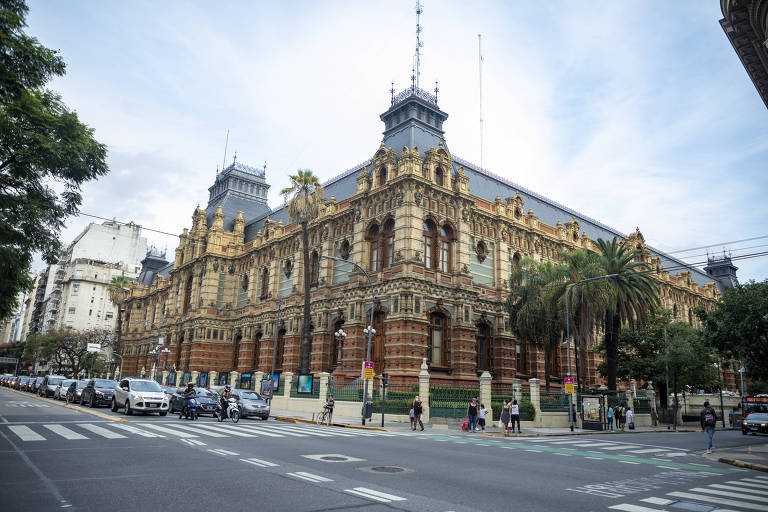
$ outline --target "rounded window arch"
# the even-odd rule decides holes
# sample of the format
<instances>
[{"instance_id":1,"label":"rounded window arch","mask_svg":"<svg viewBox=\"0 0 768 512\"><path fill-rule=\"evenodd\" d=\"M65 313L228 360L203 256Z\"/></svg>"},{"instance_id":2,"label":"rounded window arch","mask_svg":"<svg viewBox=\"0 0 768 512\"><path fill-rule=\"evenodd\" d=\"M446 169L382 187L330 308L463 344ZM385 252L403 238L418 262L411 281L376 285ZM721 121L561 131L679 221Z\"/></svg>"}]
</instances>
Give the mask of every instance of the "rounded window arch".
<instances>
[{"instance_id":1,"label":"rounded window arch","mask_svg":"<svg viewBox=\"0 0 768 512\"><path fill-rule=\"evenodd\" d=\"M445 184L445 174L441 167L437 167L435 171L435 183L440 186L444 186Z\"/></svg>"},{"instance_id":2,"label":"rounded window arch","mask_svg":"<svg viewBox=\"0 0 768 512\"><path fill-rule=\"evenodd\" d=\"M378 174L378 181L379 185L383 185L386 184L387 180L387 170L385 166L383 166L379 169Z\"/></svg>"},{"instance_id":3,"label":"rounded window arch","mask_svg":"<svg viewBox=\"0 0 768 512\"><path fill-rule=\"evenodd\" d=\"M437 310L429 314L429 339L428 360L433 366L449 367L451 359L450 348L450 344L449 317L443 311Z\"/></svg>"},{"instance_id":4,"label":"rounded window arch","mask_svg":"<svg viewBox=\"0 0 768 512\"><path fill-rule=\"evenodd\" d=\"M450 272L452 263L452 243L455 238L452 226L446 223L441 227L438 240L437 268L443 272Z\"/></svg>"},{"instance_id":5,"label":"rounded window arch","mask_svg":"<svg viewBox=\"0 0 768 512\"><path fill-rule=\"evenodd\" d=\"M269 268L265 266L262 271L261 278L261 290L260 295L262 299L268 298L269 290Z\"/></svg>"},{"instance_id":6,"label":"rounded window arch","mask_svg":"<svg viewBox=\"0 0 768 512\"><path fill-rule=\"evenodd\" d=\"M310 262L310 286L318 286L320 266L319 255L317 251L313 251L311 255Z\"/></svg>"},{"instance_id":7,"label":"rounded window arch","mask_svg":"<svg viewBox=\"0 0 768 512\"><path fill-rule=\"evenodd\" d=\"M381 269L381 263L380 254L381 250L380 243L380 230L378 224L374 223L368 229L366 237L369 244L369 269L372 271L377 271Z\"/></svg>"},{"instance_id":8,"label":"rounded window arch","mask_svg":"<svg viewBox=\"0 0 768 512\"><path fill-rule=\"evenodd\" d=\"M432 219L426 219L423 224L423 242L422 247L424 255L423 256L423 261L426 268L434 268L437 260L437 242L438 236L436 224Z\"/></svg>"}]
</instances>

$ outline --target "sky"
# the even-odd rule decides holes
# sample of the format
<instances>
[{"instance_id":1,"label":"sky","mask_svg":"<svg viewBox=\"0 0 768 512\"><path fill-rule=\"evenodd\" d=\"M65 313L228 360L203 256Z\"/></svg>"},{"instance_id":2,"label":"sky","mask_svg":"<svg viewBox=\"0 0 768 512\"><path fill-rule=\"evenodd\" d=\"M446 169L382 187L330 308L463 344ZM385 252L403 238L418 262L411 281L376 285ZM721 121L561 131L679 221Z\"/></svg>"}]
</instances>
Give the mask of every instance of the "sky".
<instances>
[{"instance_id":1,"label":"sky","mask_svg":"<svg viewBox=\"0 0 768 512\"><path fill-rule=\"evenodd\" d=\"M439 106L450 115L444 127L450 153L476 163L481 161L478 34L482 34L483 167L627 234L639 227L649 245L668 252L715 244L710 252L730 251L734 257L767 250L768 238L736 243L729 242L768 235L768 112L718 22L722 17L718 1L531 2L423 0L421 87L430 91L439 80ZM119 2L30 0L27 32L63 55L68 73L49 84L108 147L110 174L85 186L81 211L175 234L190 226L194 207L207 205L208 191L223 160L226 134L229 129L227 166L236 150L239 162L266 169L271 207L283 204L277 192L288 185L287 174L309 167L323 182L372 157L382 138L381 114L389 108L391 81L398 92L410 84L416 28L415 1ZM741 281L768 279L768 256L735 261ZM172 253L179 238L144 230L149 242ZM92 219L83 216L69 220L61 240L69 243ZM707 249L675 254L692 263L706 260Z\"/></svg>"}]
</instances>

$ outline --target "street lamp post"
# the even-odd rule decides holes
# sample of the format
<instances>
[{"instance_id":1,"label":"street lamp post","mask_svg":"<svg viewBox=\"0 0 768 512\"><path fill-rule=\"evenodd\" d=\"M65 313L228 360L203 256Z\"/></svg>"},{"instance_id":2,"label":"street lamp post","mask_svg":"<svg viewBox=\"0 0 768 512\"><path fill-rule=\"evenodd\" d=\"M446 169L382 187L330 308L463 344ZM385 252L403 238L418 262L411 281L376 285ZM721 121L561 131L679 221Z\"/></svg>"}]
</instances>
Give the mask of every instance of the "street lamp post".
<instances>
[{"instance_id":1,"label":"street lamp post","mask_svg":"<svg viewBox=\"0 0 768 512\"><path fill-rule=\"evenodd\" d=\"M342 358L344 341L347 335L341 328L333 334L338 343L338 347L337 360L332 371L333 371L340 366Z\"/></svg>"},{"instance_id":2,"label":"street lamp post","mask_svg":"<svg viewBox=\"0 0 768 512\"><path fill-rule=\"evenodd\" d=\"M367 348L365 361L370 361L372 338L374 332L373 325L375 302L375 295L374 290L370 276L366 270L356 263L345 259L326 255L322 255L323 258L339 261L343 263L350 263L364 274L368 280L371 291L371 299L370 322L368 327L364 331L368 336ZM367 409L369 402L369 389L368 380L364 379L364 401L362 411L362 425L365 425Z\"/></svg>"},{"instance_id":3,"label":"street lamp post","mask_svg":"<svg viewBox=\"0 0 768 512\"><path fill-rule=\"evenodd\" d=\"M717 375L720 382L719 390L720 402L721 416L723 428L725 428L724 408L723 403L722 385L724 384L721 377L720 364L715 362L714 365L717 369Z\"/></svg>"},{"instance_id":4,"label":"street lamp post","mask_svg":"<svg viewBox=\"0 0 768 512\"><path fill-rule=\"evenodd\" d=\"M740 392L741 409L742 417L744 414L744 387L743 376L745 369L742 365L738 370L740 377L740 384L741 394Z\"/></svg>"},{"instance_id":5,"label":"street lamp post","mask_svg":"<svg viewBox=\"0 0 768 512\"><path fill-rule=\"evenodd\" d=\"M611 274L607 275L589 278L566 285L565 295L566 311L566 339L565 343L567 346L567 377L571 378L571 362L570 339L569 295L572 287L592 281L611 278L620 276L618 274ZM574 413L573 404L573 394L569 393L569 406L568 411L570 431L574 431L574 421L573 417Z\"/></svg>"},{"instance_id":6,"label":"street lamp post","mask_svg":"<svg viewBox=\"0 0 768 512\"><path fill-rule=\"evenodd\" d=\"M170 353L170 350L166 347L164 347L164 339L161 333L158 337L157 345L153 349L149 351L149 354L152 354L156 356L155 367L155 373L154 378L157 379L157 372L159 368L159 358L161 353L166 354Z\"/></svg>"}]
</instances>

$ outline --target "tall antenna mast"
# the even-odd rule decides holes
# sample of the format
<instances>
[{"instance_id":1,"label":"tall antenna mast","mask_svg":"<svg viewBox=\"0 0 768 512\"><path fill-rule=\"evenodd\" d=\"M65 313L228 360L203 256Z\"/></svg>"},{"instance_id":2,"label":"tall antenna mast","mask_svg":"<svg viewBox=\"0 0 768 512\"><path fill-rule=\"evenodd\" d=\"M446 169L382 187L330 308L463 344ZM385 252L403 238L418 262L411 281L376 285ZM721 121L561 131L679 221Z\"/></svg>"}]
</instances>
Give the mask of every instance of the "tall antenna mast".
<instances>
[{"instance_id":1,"label":"tall antenna mast","mask_svg":"<svg viewBox=\"0 0 768 512\"><path fill-rule=\"evenodd\" d=\"M417 15L416 36L416 46L414 58L415 60L415 85L417 89L419 87L420 79L420 48L424 47L420 39L420 34L422 30L420 23L420 16L423 12L423 8L419 0L416 1L415 11Z\"/></svg>"},{"instance_id":2,"label":"tall antenna mast","mask_svg":"<svg viewBox=\"0 0 768 512\"><path fill-rule=\"evenodd\" d=\"M226 167L226 158L228 142L229 129L227 129L225 144L224 154L222 166L222 173Z\"/></svg>"},{"instance_id":3,"label":"tall antenna mast","mask_svg":"<svg viewBox=\"0 0 768 512\"><path fill-rule=\"evenodd\" d=\"M479 66L479 113L480 115L479 119L480 131L480 167L483 168L483 115L482 92L483 91L482 84L482 66L483 62L482 49L482 35L478 33Z\"/></svg>"}]
</instances>

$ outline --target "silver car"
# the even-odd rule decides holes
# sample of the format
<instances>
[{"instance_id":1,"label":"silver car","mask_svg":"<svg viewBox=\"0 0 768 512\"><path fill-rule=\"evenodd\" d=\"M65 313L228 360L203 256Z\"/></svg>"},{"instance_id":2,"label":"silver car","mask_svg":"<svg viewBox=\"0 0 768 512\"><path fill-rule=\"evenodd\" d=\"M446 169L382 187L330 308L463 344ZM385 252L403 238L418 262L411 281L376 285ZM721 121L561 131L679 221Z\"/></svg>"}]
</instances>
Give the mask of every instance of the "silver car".
<instances>
[{"instance_id":1,"label":"silver car","mask_svg":"<svg viewBox=\"0 0 768 512\"><path fill-rule=\"evenodd\" d=\"M58 386L57 385L52 398L59 400L65 400L67 391L69 387L76 380L72 379L65 379Z\"/></svg>"},{"instance_id":2,"label":"silver car","mask_svg":"<svg viewBox=\"0 0 768 512\"><path fill-rule=\"evenodd\" d=\"M45 376L37 391L38 395L42 397L50 397L54 396L58 386L65 380L64 376L53 375Z\"/></svg>"}]
</instances>

